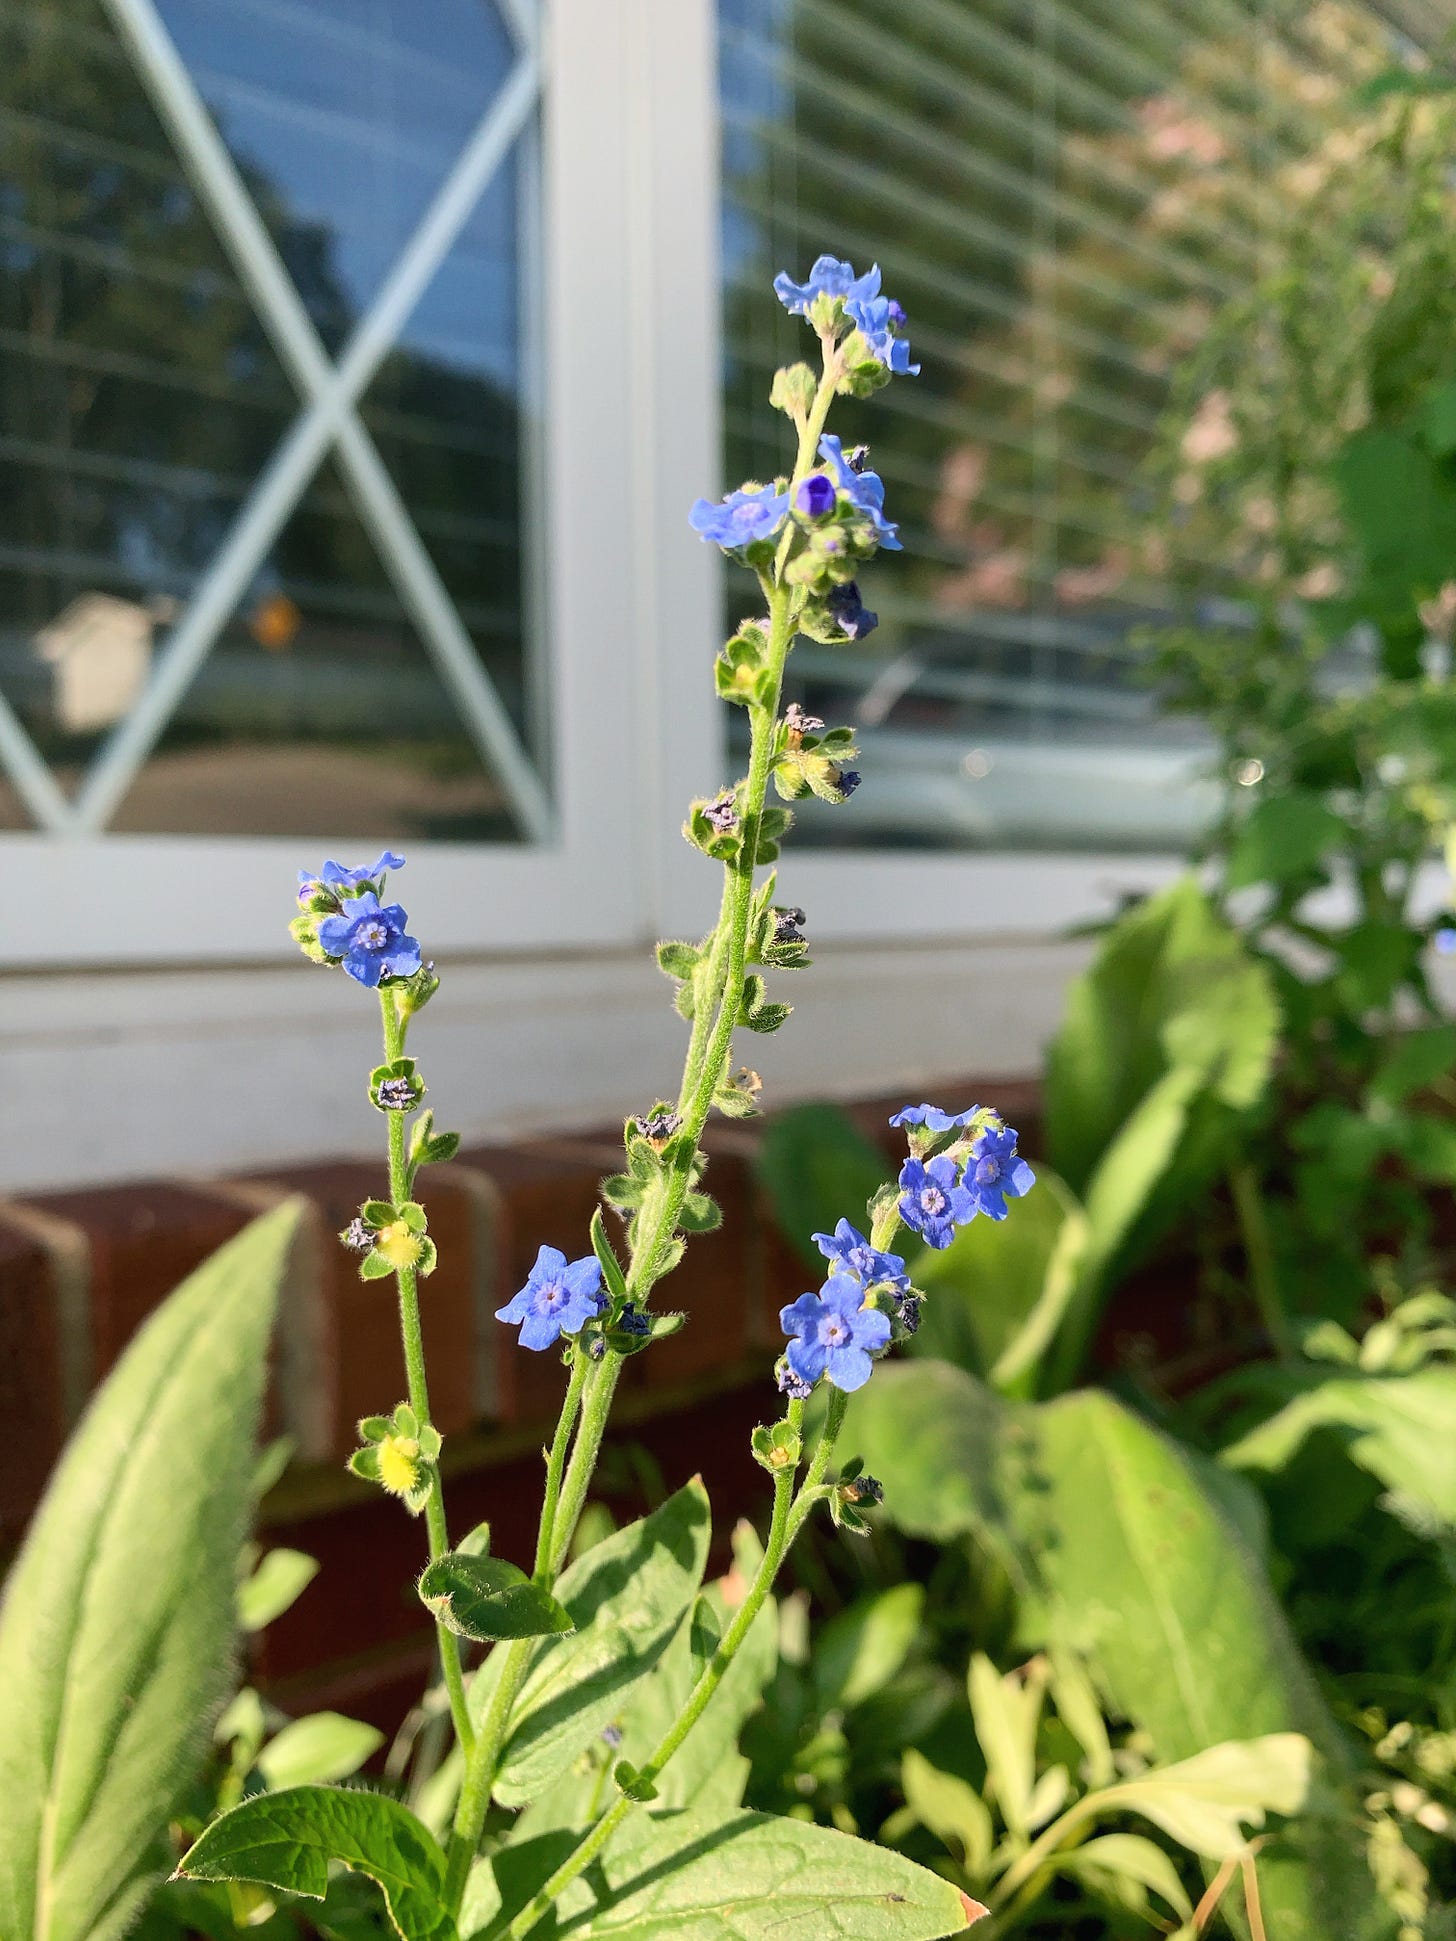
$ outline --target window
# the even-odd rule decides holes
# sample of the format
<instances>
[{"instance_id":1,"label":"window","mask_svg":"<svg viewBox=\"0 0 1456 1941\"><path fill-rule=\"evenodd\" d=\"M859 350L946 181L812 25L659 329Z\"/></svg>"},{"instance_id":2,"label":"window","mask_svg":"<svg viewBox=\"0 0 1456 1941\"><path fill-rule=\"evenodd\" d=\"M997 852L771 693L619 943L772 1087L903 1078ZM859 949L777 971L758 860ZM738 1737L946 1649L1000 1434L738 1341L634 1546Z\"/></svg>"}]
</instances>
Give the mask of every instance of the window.
<instances>
[{"instance_id":1,"label":"window","mask_svg":"<svg viewBox=\"0 0 1456 1941\"><path fill-rule=\"evenodd\" d=\"M850 813L808 805L800 833L807 842L994 851L1177 851L1196 829L1210 802L1203 747L1190 725L1160 718L1139 673L1134 629L1170 613L1180 534L1143 474L1173 372L1216 310L1266 268L1280 216L1279 174L1313 154L1359 82L1396 50L1395 32L1375 6L1242 0L923 0L890 13L866 0L719 0L720 84L723 117L726 470L731 481L776 471L784 423L767 404L772 369L804 351L800 326L765 309L763 295L777 267L802 276L819 250L883 266L885 287L905 305L923 373L842 414L869 441L907 552L867 574L863 593L882 625L860 648L798 647L792 665L814 712L859 723L867 780ZM1450 23L1449 7L1406 8L1403 27L1431 46Z\"/></svg>"},{"instance_id":2,"label":"window","mask_svg":"<svg viewBox=\"0 0 1456 1941\"><path fill-rule=\"evenodd\" d=\"M566 300L585 273L605 314L629 315L640 300L626 229L630 60L621 22L577 1L453 0L6 0L0 7L0 445L0 840L14 916L0 940L0 963L137 962L259 957L275 949L278 883L316 850L410 842L414 895L449 905L439 947L479 950L624 940L647 929L639 872L601 869L602 845L624 854L631 805L601 787L602 749L635 761L642 732L624 506L582 494L602 449L627 450L638 399L631 384L606 386ZM200 923L187 884L226 881Z\"/></svg>"}]
</instances>

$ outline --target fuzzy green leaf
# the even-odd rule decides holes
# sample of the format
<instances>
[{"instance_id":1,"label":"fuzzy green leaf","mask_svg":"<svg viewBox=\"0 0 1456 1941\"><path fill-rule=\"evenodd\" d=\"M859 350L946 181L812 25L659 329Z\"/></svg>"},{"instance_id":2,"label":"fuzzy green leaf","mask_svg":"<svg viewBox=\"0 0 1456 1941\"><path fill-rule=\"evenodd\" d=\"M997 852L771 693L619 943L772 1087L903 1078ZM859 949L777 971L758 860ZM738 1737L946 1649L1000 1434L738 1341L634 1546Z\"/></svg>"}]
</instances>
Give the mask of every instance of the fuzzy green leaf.
<instances>
[{"instance_id":1,"label":"fuzzy green leaf","mask_svg":"<svg viewBox=\"0 0 1456 1941\"><path fill-rule=\"evenodd\" d=\"M574 1630L573 1621L558 1601L516 1566L503 1559L450 1552L428 1564L419 1582L420 1599L455 1634L480 1642L543 1636Z\"/></svg>"},{"instance_id":2,"label":"fuzzy green leaf","mask_svg":"<svg viewBox=\"0 0 1456 1941\"><path fill-rule=\"evenodd\" d=\"M243 1629L253 1632L261 1630L291 1607L317 1573L319 1566L314 1558L294 1549L278 1547L267 1551L249 1578L240 1586L238 1594L238 1618Z\"/></svg>"},{"instance_id":3,"label":"fuzzy green leaf","mask_svg":"<svg viewBox=\"0 0 1456 1941\"><path fill-rule=\"evenodd\" d=\"M444 1900L444 1856L432 1835L406 1807L389 1797L369 1792L306 1786L252 1797L214 1821L184 1857L177 1872L185 1878L247 1881L321 1900L327 1889L330 1862L337 1862L374 1880L381 1887L390 1921L402 1941L455 1941L455 1927Z\"/></svg>"},{"instance_id":4,"label":"fuzzy green leaf","mask_svg":"<svg viewBox=\"0 0 1456 1941\"><path fill-rule=\"evenodd\" d=\"M301 1210L293 1201L258 1220L193 1273L142 1327L97 1394L68 1446L7 1582L0 1634L0 1935L68 1941L119 1931L144 1886L154 1842L207 1755L210 1721L228 1689L236 1614L237 1562L252 1504L251 1466L273 1314Z\"/></svg>"},{"instance_id":5,"label":"fuzzy green leaf","mask_svg":"<svg viewBox=\"0 0 1456 1941\"><path fill-rule=\"evenodd\" d=\"M627 1286L622 1266L608 1236L602 1211L599 1206L593 1212L590 1224L590 1235L593 1251L602 1269L603 1277L610 1295L615 1300L626 1300Z\"/></svg>"},{"instance_id":6,"label":"fuzzy green leaf","mask_svg":"<svg viewBox=\"0 0 1456 1941\"><path fill-rule=\"evenodd\" d=\"M375 1726L326 1710L288 1722L259 1752L255 1765L270 1789L276 1791L304 1784L327 1784L354 1775L384 1742L384 1735Z\"/></svg>"},{"instance_id":7,"label":"fuzzy green leaf","mask_svg":"<svg viewBox=\"0 0 1456 1941\"><path fill-rule=\"evenodd\" d=\"M810 1822L744 1812L723 1818L683 1813L641 1813L628 1820L587 1879L574 1881L557 1903L561 1929L577 1941L747 1941L780 1941L794 1933L816 1941L934 1941L963 1932L973 1917L959 1889L900 1855ZM502 1912L511 1916L527 1901L560 1856L560 1836L548 1836L508 1848L493 1860Z\"/></svg>"},{"instance_id":8,"label":"fuzzy green leaf","mask_svg":"<svg viewBox=\"0 0 1456 1941\"><path fill-rule=\"evenodd\" d=\"M657 1663L697 1593L706 1561L710 1522L706 1491L696 1478L650 1515L594 1545L559 1580L555 1592L578 1628L573 1634L538 1644L513 1713L495 1796L505 1805L521 1805L552 1783L613 1719L630 1690ZM471 1713L481 1718L495 1684L496 1653L477 1676L471 1691Z\"/></svg>"}]
</instances>

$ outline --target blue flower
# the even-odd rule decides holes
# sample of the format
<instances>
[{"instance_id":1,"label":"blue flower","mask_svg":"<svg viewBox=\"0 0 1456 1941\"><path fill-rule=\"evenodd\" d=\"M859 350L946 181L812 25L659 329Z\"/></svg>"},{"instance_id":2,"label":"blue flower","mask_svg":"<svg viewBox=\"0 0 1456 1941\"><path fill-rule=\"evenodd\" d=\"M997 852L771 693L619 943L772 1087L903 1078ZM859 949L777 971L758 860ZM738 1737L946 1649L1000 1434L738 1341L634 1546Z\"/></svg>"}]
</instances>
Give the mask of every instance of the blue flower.
<instances>
[{"instance_id":1,"label":"blue flower","mask_svg":"<svg viewBox=\"0 0 1456 1941\"><path fill-rule=\"evenodd\" d=\"M420 970L422 961L419 943L404 930L409 919L400 904L381 906L373 891L367 890L348 901L342 913L325 916L318 924L318 943L330 959L341 960L347 973L369 988L377 987L384 976L407 978Z\"/></svg>"},{"instance_id":2,"label":"blue flower","mask_svg":"<svg viewBox=\"0 0 1456 1941\"><path fill-rule=\"evenodd\" d=\"M823 254L816 258L805 284L795 284L786 272L781 272L774 278L773 289L790 315L805 315L820 296L844 300L873 299L879 292L881 279L878 264L857 278L850 263Z\"/></svg>"},{"instance_id":3,"label":"blue flower","mask_svg":"<svg viewBox=\"0 0 1456 1941\"><path fill-rule=\"evenodd\" d=\"M1447 955L1456 953L1456 927L1445 925L1436 930L1433 937L1434 946L1439 954Z\"/></svg>"},{"instance_id":4,"label":"blue flower","mask_svg":"<svg viewBox=\"0 0 1456 1941\"><path fill-rule=\"evenodd\" d=\"M305 904L318 889L326 889L338 893L368 885L377 891L383 875L388 870L402 868L406 862L403 856L385 850L373 867L350 869L332 860L327 860L318 874L299 870L299 901Z\"/></svg>"},{"instance_id":5,"label":"blue flower","mask_svg":"<svg viewBox=\"0 0 1456 1941\"><path fill-rule=\"evenodd\" d=\"M852 295L846 299L846 311L864 339L872 357L892 372L898 374L918 374L921 366L909 363L909 344L900 334L906 323L906 314L897 302L876 294L865 297Z\"/></svg>"},{"instance_id":6,"label":"blue flower","mask_svg":"<svg viewBox=\"0 0 1456 1941\"><path fill-rule=\"evenodd\" d=\"M970 1222L978 1209L975 1196L959 1181L957 1163L946 1154L925 1162L913 1157L905 1162L898 1179L903 1193L898 1208L904 1222L922 1235L927 1244L937 1250L949 1246L955 1227Z\"/></svg>"},{"instance_id":7,"label":"blue flower","mask_svg":"<svg viewBox=\"0 0 1456 1941\"><path fill-rule=\"evenodd\" d=\"M718 504L699 498L689 513L690 523L705 541L716 544L728 551L736 551L756 542L772 539L788 515L790 501L788 492L776 492L771 485L752 490L739 487Z\"/></svg>"},{"instance_id":8,"label":"blue flower","mask_svg":"<svg viewBox=\"0 0 1456 1941\"><path fill-rule=\"evenodd\" d=\"M923 1126L929 1131L937 1134L969 1123L978 1108L974 1107L959 1115L952 1115L933 1105L924 1104L917 1106L908 1106L892 1116L888 1122L891 1127Z\"/></svg>"},{"instance_id":9,"label":"blue flower","mask_svg":"<svg viewBox=\"0 0 1456 1941\"><path fill-rule=\"evenodd\" d=\"M994 1220L1002 1220L1007 1216L1006 1196L1023 1197L1036 1181L1033 1169L1017 1155L1018 1133L1011 1127L986 1127L973 1142L965 1167L965 1182L978 1210Z\"/></svg>"},{"instance_id":10,"label":"blue flower","mask_svg":"<svg viewBox=\"0 0 1456 1941\"><path fill-rule=\"evenodd\" d=\"M793 1373L811 1386L826 1374L831 1384L847 1393L861 1388L872 1373L871 1352L888 1346L892 1329L887 1315L863 1306L865 1288L850 1275L833 1275L818 1294L806 1293L781 1311L780 1322L790 1339L786 1357Z\"/></svg>"},{"instance_id":11,"label":"blue flower","mask_svg":"<svg viewBox=\"0 0 1456 1941\"><path fill-rule=\"evenodd\" d=\"M811 1237L837 1272L848 1273L858 1278L866 1288L886 1284L899 1291L909 1286L903 1258L877 1249L846 1219L841 1217L833 1234L817 1233Z\"/></svg>"},{"instance_id":12,"label":"blue flower","mask_svg":"<svg viewBox=\"0 0 1456 1941\"><path fill-rule=\"evenodd\" d=\"M849 498L858 513L873 526L880 545L889 550L902 550L897 527L883 516L884 488L882 480L874 472L857 467L843 451L842 442L837 435L825 433L820 441L819 454L831 467L839 491Z\"/></svg>"},{"instance_id":13,"label":"blue flower","mask_svg":"<svg viewBox=\"0 0 1456 1941\"><path fill-rule=\"evenodd\" d=\"M573 1335L605 1309L607 1302L601 1291L601 1267L594 1255L569 1263L561 1251L543 1244L524 1287L495 1315L498 1320L520 1325L520 1343L530 1350L541 1351L551 1346L560 1335Z\"/></svg>"}]
</instances>

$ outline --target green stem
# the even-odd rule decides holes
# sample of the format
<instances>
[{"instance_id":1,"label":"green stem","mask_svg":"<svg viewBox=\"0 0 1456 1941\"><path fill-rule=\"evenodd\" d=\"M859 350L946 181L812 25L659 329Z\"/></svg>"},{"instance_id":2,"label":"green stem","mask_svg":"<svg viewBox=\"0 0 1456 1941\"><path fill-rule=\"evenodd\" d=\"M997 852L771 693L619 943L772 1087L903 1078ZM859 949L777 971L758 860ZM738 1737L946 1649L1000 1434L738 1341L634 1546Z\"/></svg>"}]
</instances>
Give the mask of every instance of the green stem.
<instances>
[{"instance_id":1,"label":"green stem","mask_svg":"<svg viewBox=\"0 0 1456 1941\"><path fill-rule=\"evenodd\" d=\"M682 1745L721 1684L768 1595L798 1531L820 1496L820 1486L844 1417L846 1397L836 1390L831 1398L827 1419L802 1485L795 1493L792 1469L775 1475L773 1512L763 1558L750 1588L723 1638L676 1717L640 1770L639 1778L650 1787ZM584 1871L604 1848L638 1802L622 1794L596 1823L505 1932L509 1941L524 1941L569 1883ZM789 1405L789 1420L799 1429L805 1404L796 1400Z\"/></svg>"},{"instance_id":2,"label":"green stem","mask_svg":"<svg viewBox=\"0 0 1456 1941\"><path fill-rule=\"evenodd\" d=\"M1279 1288L1274 1249L1264 1203L1253 1169L1242 1160L1229 1168L1229 1184L1240 1227L1252 1291L1264 1326L1280 1360L1289 1361L1295 1358L1295 1346Z\"/></svg>"},{"instance_id":3,"label":"green stem","mask_svg":"<svg viewBox=\"0 0 1456 1941\"><path fill-rule=\"evenodd\" d=\"M417 1278L413 1268L397 1270L396 1277L402 1342L409 1402L422 1428L431 1422ZM455 1635L437 1618L436 1625L439 1656L457 1738L467 1757L475 1739L466 1704L459 1646ZM405 1140L405 1112L392 1111L387 1114L388 1129L390 1198L396 1207L411 1197ZM425 1509L428 1549L432 1562L450 1549L439 1471L435 1467ZM391 987L380 989L386 1064L403 1056L406 1028Z\"/></svg>"},{"instance_id":4,"label":"green stem","mask_svg":"<svg viewBox=\"0 0 1456 1941\"><path fill-rule=\"evenodd\" d=\"M447 1905L458 1911L481 1835L508 1727L510 1712L519 1693L536 1639L517 1639L502 1648L500 1670L491 1701L472 1748L465 1751L466 1766L449 1845L446 1887ZM553 1535L565 1461L590 1364L578 1348L573 1355L569 1382L551 1446L533 1570L533 1581L549 1590L555 1580Z\"/></svg>"}]
</instances>

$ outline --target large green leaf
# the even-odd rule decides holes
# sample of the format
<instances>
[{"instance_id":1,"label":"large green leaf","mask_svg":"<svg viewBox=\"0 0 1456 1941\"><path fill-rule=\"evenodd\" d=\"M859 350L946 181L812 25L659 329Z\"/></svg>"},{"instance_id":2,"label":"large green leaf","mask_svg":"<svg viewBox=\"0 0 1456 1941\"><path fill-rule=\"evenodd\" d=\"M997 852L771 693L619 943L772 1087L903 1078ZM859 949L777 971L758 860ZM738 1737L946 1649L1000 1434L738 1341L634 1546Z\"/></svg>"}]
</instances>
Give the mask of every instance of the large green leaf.
<instances>
[{"instance_id":1,"label":"large green leaf","mask_svg":"<svg viewBox=\"0 0 1456 1941\"><path fill-rule=\"evenodd\" d=\"M726 1817L641 1813L625 1824L587 1880L575 1881L560 1898L560 1929L578 1941L782 1941L790 1934L821 1941L933 1941L962 1932L970 1922L966 1904L958 1889L896 1853L809 1822L744 1812ZM507 1848L494 1859L500 1924L524 1906L562 1855L559 1835ZM482 1925L490 1903L482 1892L470 1904Z\"/></svg>"},{"instance_id":2,"label":"large green leaf","mask_svg":"<svg viewBox=\"0 0 1456 1941\"><path fill-rule=\"evenodd\" d=\"M1291 1400L1283 1409L1223 1452L1222 1461L1236 1469L1274 1471L1285 1467L1315 1430L1331 1430L1343 1442L1351 1459L1378 1479L1390 1493L1386 1505L1419 1530L1456 1532L1456 1367L1434 1363L1404 1376L1378 1377L1342 1374Z\"/></svg>"},{"instance_id":3,"label":"large green leaf","mask_svg":"<svg viewBox=\"0 0 1456 1941\"><path fill-rule=\"evenodd\" d=\"M864 1227L866 1206L892 1169L884 1157L865 1137L842 1108L829 1102L807 1102L775 1114L766 1121L757 1156L757 1172L784 1235L808 1264L822 1271L823 1261L810 1236L817 1231L832 1232L841 1216Z\"/></svg>"},{"instance_id":4,"label":"large green leaf","mask_svg":"<svg viewBox=\"0 0 1456 1941\"><path fill-rule=\"evenodd\" d=\"M1236 933L1219 916L1191 876L1126 915L1104 938L1094 963L1070 990L1063 1026L1049 1049L1045 1082L1045 1110L1050 1161L1074 1192L1087 1196L1094 1172L1118 1130L1153 1086L1174 1066L1195 1069L1209 1095L1230 1111L1241 1111L1256 1101L1267 1078L1279 1020L1271 981L1266 969L1249 957Z\"/></svg>"},{"instance_id":5,"label":"large green leaf","mask_svg":"<svg viewBox=\"0 0 1456 1941\"><path fill-rule=\"evenodd\" d=\"M521 1806L549 1786L616 1716L631 1688L648 1673L666 1649L698 1592L706 1562L710 1528L709 1499L696 1477L648 1517L622 1529L587 1551L560 1579L555 1594L578 1628L572 1634L544 1640L537 1646L515 1707L495 1792L502 1805ZM472 1687L471 1707L480 1718L494 1684L495 1653Z\"/></svg>"},{"instance_id":6,"label":"large green leaf","mask_svg":"<svg viewBox=\"0 0 1456 1941\"><path fill-rule=\"evenodd\" d=\"M139 1894L153 1843L200 1764L231 1671L238 1561L251 1505L251 1469L273 1312L300 1210L293 1202L255 1222L196 1271L143 1326L97 1394L68 1446L8 1581L0 1623L0 1930L6 1941L79 1941L116 1924Z\"/></svg>"},{"instance_id":7,"label":"large green leaf","mask_svg":"<svg viewBox=\"0 0 1456 1941\"><path fill-rule=\"evenodd\" d=\"M1033 1390L1041 1359L1055 1336L1078 1284L1089 1229L1081 1208L1056 1175L1038 1165L1036 1189L1006 1222L978 1219L959 1229L947 1249L922 1249L909 1264L912 1281L929 1296L918 1332L906 1346L915 1357L946 1360L983 1376L1004 1393L1023 1394Z\"/></svg>"},{"instance_id":8,"label":"large green leaf","mask_svg":"<svg viewBox=\"0 0 1456 1941\"><path fill-rule=\"evenodd\" d=\"M641 1768L680 1714L706 1661L716 1647L748 1580L762 1558L762 1547L746 1522L734 1532L735 1576L709 1586L686 1615L667 1650L644 1678L633 1685L614 1721L623 1736L615 1751L602 1743L594 1759L577 1761L523 1811L513 1837L519 1840L588 1823L603 1794L602 1770L621 1758ZM757 1709L778 1662L778 1611L771 1597L764 1604L702 1717L656 1781L660 1810L690 1809L698 1813L728 1813L740 1807L750 1768L737 1745L746 1719ZM731 1583L735 1601L724 1594Z\"/></svg>"},{"instance_id":9,"label":"large green leaf","mask_svg":"<svg viewBox=\"0 0 1456 1941\"><path fill-rule=\"evenodd\" d=\"M535 1637L571 1631L573 1621L556 1599L507 1560L460 1552L449 1552L428 1564L419 1582L419 1597L452 1632L478 1642Z\"/></svg>"},{"instance_id":10,"label":"large green leaf","mask_svg":"<svg viewBox=\"0 0 1456 1941\"><path fill-rule=\"evenodd\" d=\"M437 1841L407 1808L394 1799L371 1792L306 1786L254 1796L214 1820L188 1852L177 1871L187 1878L248 1881L318 1899L326 1894L330 1862L337 1862L374 1880L381 1888L392 1925L403 1941L453 1941L455 1926L444 1900L445 1861Z\"/></svg>"},{"instance_id":11,"label":"large green leaf","mask_svg":"<svg viewBox=\"0 0 1456 1941\"><path fill-rule=\"evenodd\" d=\"M993 1546L1023 1588L1022 1619L1026 1646L1070 1644L1087 1658L1113 1711L1147 1729L1162 1759L1185 1759L1221 1742L1294 1731L1306 1736L1324 1757L1338 1792L1346 1749L1252 1551L1221 1505L1202 1485L1197 1467L1174 1443L1104 1394L1086 1390L1039 1406L1009 1405L959 1370L929 1363L884 1365L852 1404L844 1448L859 1453L885 1486L884 1512L911 1533L942 1539L968 1533ZM1261 1861L1276 1931L1297 1941L1332 1931L1356 1933L1371 1892L1350 1829L1311 1822L1307 1835L1316 1864L1307 1868L1282 1861L1272 1848Z\"/></svg>"},{"instance_id":12,"label":"large green leaf","mask_svg":"<svg viewBox=\"0 0 1456 1941\"><path fill-rule=\"evenodd\" d=\"M1206 1858L1221 1860L1246 1849L1248 1831L1262 1828L1269 1810L1286 1816L1297 1814L1307 1802L1311 1777L1310 1742L1298 1733L1275 1733L1251 1741L1218 1743L1184 1760L1156 1768L1102 1791L1086 1802L1100 1811L1133 1811L1153 1821L1187 1849Z\"/></svg>"}]
</instances>

